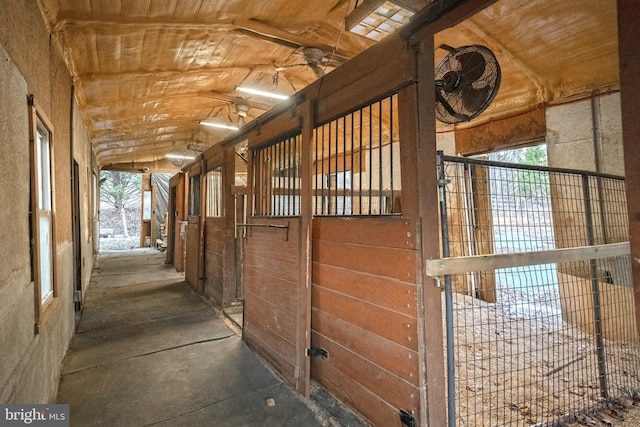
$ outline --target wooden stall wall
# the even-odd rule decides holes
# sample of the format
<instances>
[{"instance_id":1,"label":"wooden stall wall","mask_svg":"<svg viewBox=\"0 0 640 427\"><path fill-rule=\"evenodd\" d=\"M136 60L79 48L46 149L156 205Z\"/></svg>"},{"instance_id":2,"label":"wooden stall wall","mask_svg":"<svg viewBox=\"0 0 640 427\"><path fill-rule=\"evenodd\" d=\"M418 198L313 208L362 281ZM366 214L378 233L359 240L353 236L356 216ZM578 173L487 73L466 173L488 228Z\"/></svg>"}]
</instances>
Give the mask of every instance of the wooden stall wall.
<instances>
[{"instance_id":1,"label":"wooden stall wall","mask_svg":"<svg viewBox=\"0 0 640 427\"><path fill-rule=\"evenodd\" d=\"M200 215L189 215L188 220L186 242L185 276L186 280L193 289L200 294L203 294L202 284L199 273L200 267L199 263L201 242L200 241Z\"/></svg>"},{"instance_id":2,"label":"wooden stall wall","mask_svg":"<svg viewBox=\"0 0 640 427\"><path fill-rule=\"evenodd\" d=\"M279 218L259 218L255 217L251 219L252 226L247 228L247 241L245 257L244 282L245 290L244 337L248 344L282 375L284 379L298 389L305 379L299 378L301 371L298 367L298 353L305 350L298 348L298 314L300 269L302 260L300 233L301 219L297 217ZM265 225L289 226L289 228L272 228Z\"/></svg>"},{"instance_id":3,"label":"wooden stall wall","mask_svg":"<svg viewBox=\"0 0 640 427\"><path fill-rule=\"evenodd\" d=\"M225 221L224 217L205 217L205 271L204 294L213 300L217 306L222 306L224 286L224 277L225 241Z\"/></svg>"},{"instance_id":4,"label":"wooden stall wall","mask_svg":"<svg viewBox=\"0 0 640 427\"><path fill-rule=\"evenodd\" d=\"M242 258L236 256L236 206L234 193L236 152L233 148L225 150L220 146L216 146L206 157L207 172L205 180L206 184L203 194L204 236L204 260L203 273L204 279L203 288L204 294L210 298L217 307L224 308L231 306L237 300L237 269L242 267L241 263L238 267L237 262L242 263ZM210 184L209 175L222 172L221 192L217 193Z\"/></svg>"},{"instance_id":5,"label":"wooden stall wall","mask_svg":"<svg viewBox=\"0 0 640 427\"><path fill-rule=\"evenodd\" d=\"M329 357L312 359L311 376L341 400L355 409L375 425L385 426L400 425L399 410L404 409L419 419L420 407L417 303L416 282L419 226L417 219L392 218L314 218L313 227L312 347L326 349Z\"/></svg>"}]
</instances>

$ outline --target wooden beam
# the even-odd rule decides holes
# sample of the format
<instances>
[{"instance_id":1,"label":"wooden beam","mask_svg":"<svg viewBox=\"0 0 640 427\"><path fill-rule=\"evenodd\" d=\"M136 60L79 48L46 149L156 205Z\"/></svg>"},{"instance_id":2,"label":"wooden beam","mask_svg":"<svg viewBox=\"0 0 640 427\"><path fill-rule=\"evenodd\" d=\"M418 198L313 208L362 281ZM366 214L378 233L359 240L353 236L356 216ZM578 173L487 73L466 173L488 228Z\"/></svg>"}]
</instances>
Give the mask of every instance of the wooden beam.
<instances>
[{"instance_id":1,"label":"wooden beam","mask_svg":"<svg viewBox=\"0 0 640 427\"><path fill-rule=\"evenodd\" d=\"M398 31L401 37L407 39L420 40L426 37L430 37L439 32L447 28L454 26L486 8L498 0L439 0L433 2L430 6L426 7L419 12L404 26Z\"/></svg>"},{"instance_id":2,"label":"wooden beam","mask_svg":"<svg viewBox=\"0 0 640 427\"><path fill-rule=\"evenodd\" d=\"M307 356L306 350L311 348L312 274L312 243L313 201L312 195L313 187L313 172L312 167L313 159L314 114L312 101L307 101L301 105L299 110L302 117L302 137L301 161L303 165L310 165L301 169L300 230L300 265L298 289L298 297L297 329L296 338L298 375L296 389L307 398L310 394L311 358Z\"/></svg>"},{"instance_id":3,"label":"wooden beam","mask_svg":"<svg viewBox=\"0 0 640 427\"><path fill-rule=\"evenodd\" d=\"M544 141L546 134L546 115L544 107L515 116L464 129L456 130L455 135L455 152L464 155L472 155L484 153L499 149L512 148L534 142Z\"/></svg>"},{"instance_id":4,"label":"wooden beam","mask_svg":"<svg viewBox=\"0 0 640 427\"><path fill-rule=\"evenodd\" d=\"M434 45L433 36L427 36L410 47L413 67L416 71L416 84L407 88L406 92L407 100L398 104L407 103L406 110L413 117L405 119L405 124L410 124L409 120L414 122L409 129L411 141L401 148L402 161L413 167L414 171L407 171L409 176L403 172L403 193L408 192L404 187L404 183L415 179L416 184L411 184L409 191L416 191L415 199L409 205L414 213L420 220L420 234L421 250L417 254L422 258L416 261L420 271L416 272L418 316L419 321L418 328L420 380L420 426L445 426L447 415L445 393L445 363L442 349L444 338L442 319L441 291L429 277L425 275L422 260L439 256L440 252L439 242L438 209L438 181L436 163L436 137L434 59L433 55ZM401 135L405 135L405 131L401 128ZM411 151L402 154L407 148ZM414 155L415 160L407 159Z\"/></svg>"},{"instance_id":5,"label":"wooden beam","mask_svg":"<svg viewBox=\"0 0 640 427\"><path fill-rule=\"evenodd\" d=\"M343 49L337 49L333 46L322 43L315 40L287 32L271 25L252 19L244 20L233 20L233 25L245 31L250 33L255 37L275 43L290 47L296 49L301 47L316 48L322 50L328 54L332 53L332 58L338 61L345 62L357 55L357 52L346 51Z\"/></svg>"},{"instance_id":6,"label":"wooden beam","mask_svg":"<svg viewBox=\"0 0 640 427\"><path fill-rule=\"evenodd\" d=\"M156 172L177 173L180 171L180 167L175 165L168 159L160 159L155 161L143 162L134 162L110 163L102 166L101 169L106 170L128 172L140 172L151 171Z\"/></svg>"},{"instance_id":7,"label":"wooden beam","mask_svg":"<svg viewBox=\"0 0 640 427\"><path fill-rule=\"evenodd\" d=\"M627 205L629 221L630 250L637 326L640 331L640 198L637 191L640 186L640 119L640 105L637 101L640 97L640 42L637 36L640 11L635 0L617 0L620 87L623 145L626 181Z\"/></svg>"},{"instance_id":8,"label":"wooden beam","mask_svg":"<svg viewBox=\"0 0 640 427\"><path fill-rule=\"evenodd\" d=\"M629 254L630 246L628 242L619 243L542 251L521 252L501 254L483 255L426 260L425 265L426 274L431 277L435 277L504 268L570 262L619 256Z\"/></svg>"}]
</instances>

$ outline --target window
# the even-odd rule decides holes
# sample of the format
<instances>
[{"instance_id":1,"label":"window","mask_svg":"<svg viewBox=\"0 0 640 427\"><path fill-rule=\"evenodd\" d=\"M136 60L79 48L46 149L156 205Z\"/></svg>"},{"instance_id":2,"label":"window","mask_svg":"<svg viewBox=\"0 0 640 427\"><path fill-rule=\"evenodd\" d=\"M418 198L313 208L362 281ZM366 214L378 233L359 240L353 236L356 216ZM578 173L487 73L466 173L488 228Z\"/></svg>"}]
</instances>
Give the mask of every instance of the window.
<instances>
[{"instance_id":1,"label":"window","mask_svg":"<svg viewBox=\"0 0 640 427\"><path fill-rule=\"evenodd\" d=\"M189 183L189 215L200 215L201 205L201 196L200 175L190 176Z\"/></svg>"},{"instance_id":2,"label":"window","mask_svg":"<svg viewBox=\"0 0 640 427\"><path fill-rule=\"evenodd\" d=\"M223 204L223 192L222 183L223 177L222 166L208 172L206 176L207 182L206 217L221 217L224 215Z\"/></svg>"},{"instance_id":3,"label":"window","mask_svg":"<svg viewBox=\"0 0 640 427\"><path fill-rule=\"evenodd\" d=\"M32 221L31 226L31 239L33 263L33 272L36 300L38 309L36 315L36 330L38 330L42 311L56 296L55 265L55 251L53 250L55 242L55 231L53 190L52 145L53 139L52 128L44 116L35 107L30 97L31 168L31 179L32 183L31 196Z\"/></svg>"},{"instance_id":4,"label":"window","mask_svg":"<svg viewBox=\"0 0 640 427\"><path fill-rule=\"evenodd\" d=\"M143 221L149 221L153 218L151 218L152 214L152 191L150 190L145 190L143 193L143 215L142 217Z\"/></svg>"}]
</instances>

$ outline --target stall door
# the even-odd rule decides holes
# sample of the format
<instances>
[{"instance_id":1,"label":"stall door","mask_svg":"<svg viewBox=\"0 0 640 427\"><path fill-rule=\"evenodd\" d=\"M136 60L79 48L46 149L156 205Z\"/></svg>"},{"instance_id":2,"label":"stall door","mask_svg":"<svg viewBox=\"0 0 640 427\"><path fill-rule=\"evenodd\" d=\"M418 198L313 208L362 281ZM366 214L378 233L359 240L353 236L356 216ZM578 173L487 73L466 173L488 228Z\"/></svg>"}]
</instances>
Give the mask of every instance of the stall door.
<instances>
[{"instance_id":1,"label":"stall door","mask_svg":"<svg viewBox=\"0 0 640 427\"><path fill-rule=\"evenodd\" d=\"M203 293L203 282L201 279L200 271L202 258L201 244L202 240L201 235L201 198L200 175L196 175L189 178L189 203L188 212L189 210L188 220L186 242L185 279L195 291L201 294Z\"/></svg>"},{"instance_id":2,"label":"stall door","mask_svg":"<svg viewBox=\"0 0 640 427\"><path fill-rule=\"evenodd\" d=\"M246 229L246 249L244 261L244 338L249 345L266 360L301 394L309 394L309 359L307 355L310 339L308 330L310 322L309 289L307 282L309 256L307 223L300 213L300 197L302 179L299 174L302 148L302 135L296 132L264 142L249 140L252 151L251 172L254 178L253 199L254 205L246 224L242 226Z\"/></svg>"}]
</instances>

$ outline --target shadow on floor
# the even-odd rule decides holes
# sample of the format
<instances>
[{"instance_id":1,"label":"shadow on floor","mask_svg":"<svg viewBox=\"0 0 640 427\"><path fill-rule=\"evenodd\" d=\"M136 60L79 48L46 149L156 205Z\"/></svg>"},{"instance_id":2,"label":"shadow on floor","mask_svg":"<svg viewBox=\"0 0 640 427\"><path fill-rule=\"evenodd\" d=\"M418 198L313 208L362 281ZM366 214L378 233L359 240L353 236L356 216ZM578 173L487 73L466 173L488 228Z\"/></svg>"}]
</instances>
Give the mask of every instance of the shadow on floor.
<instances>
[{"instance_id":1,"label":"shadow on floor","mask_svg":"<svg viewBox=\"0 0 640 427\"><path fill-rule=\"evenodd\" d=\"M164 255L152 249L102 253L85 298L82 316L64 365L57 402L70 404L72 426L313 426L346 425L335 420L331 414L294 392L259 361L238 335L207 305L191 289L180 274L164 263Z\"/></svg>"}]
</instances>

